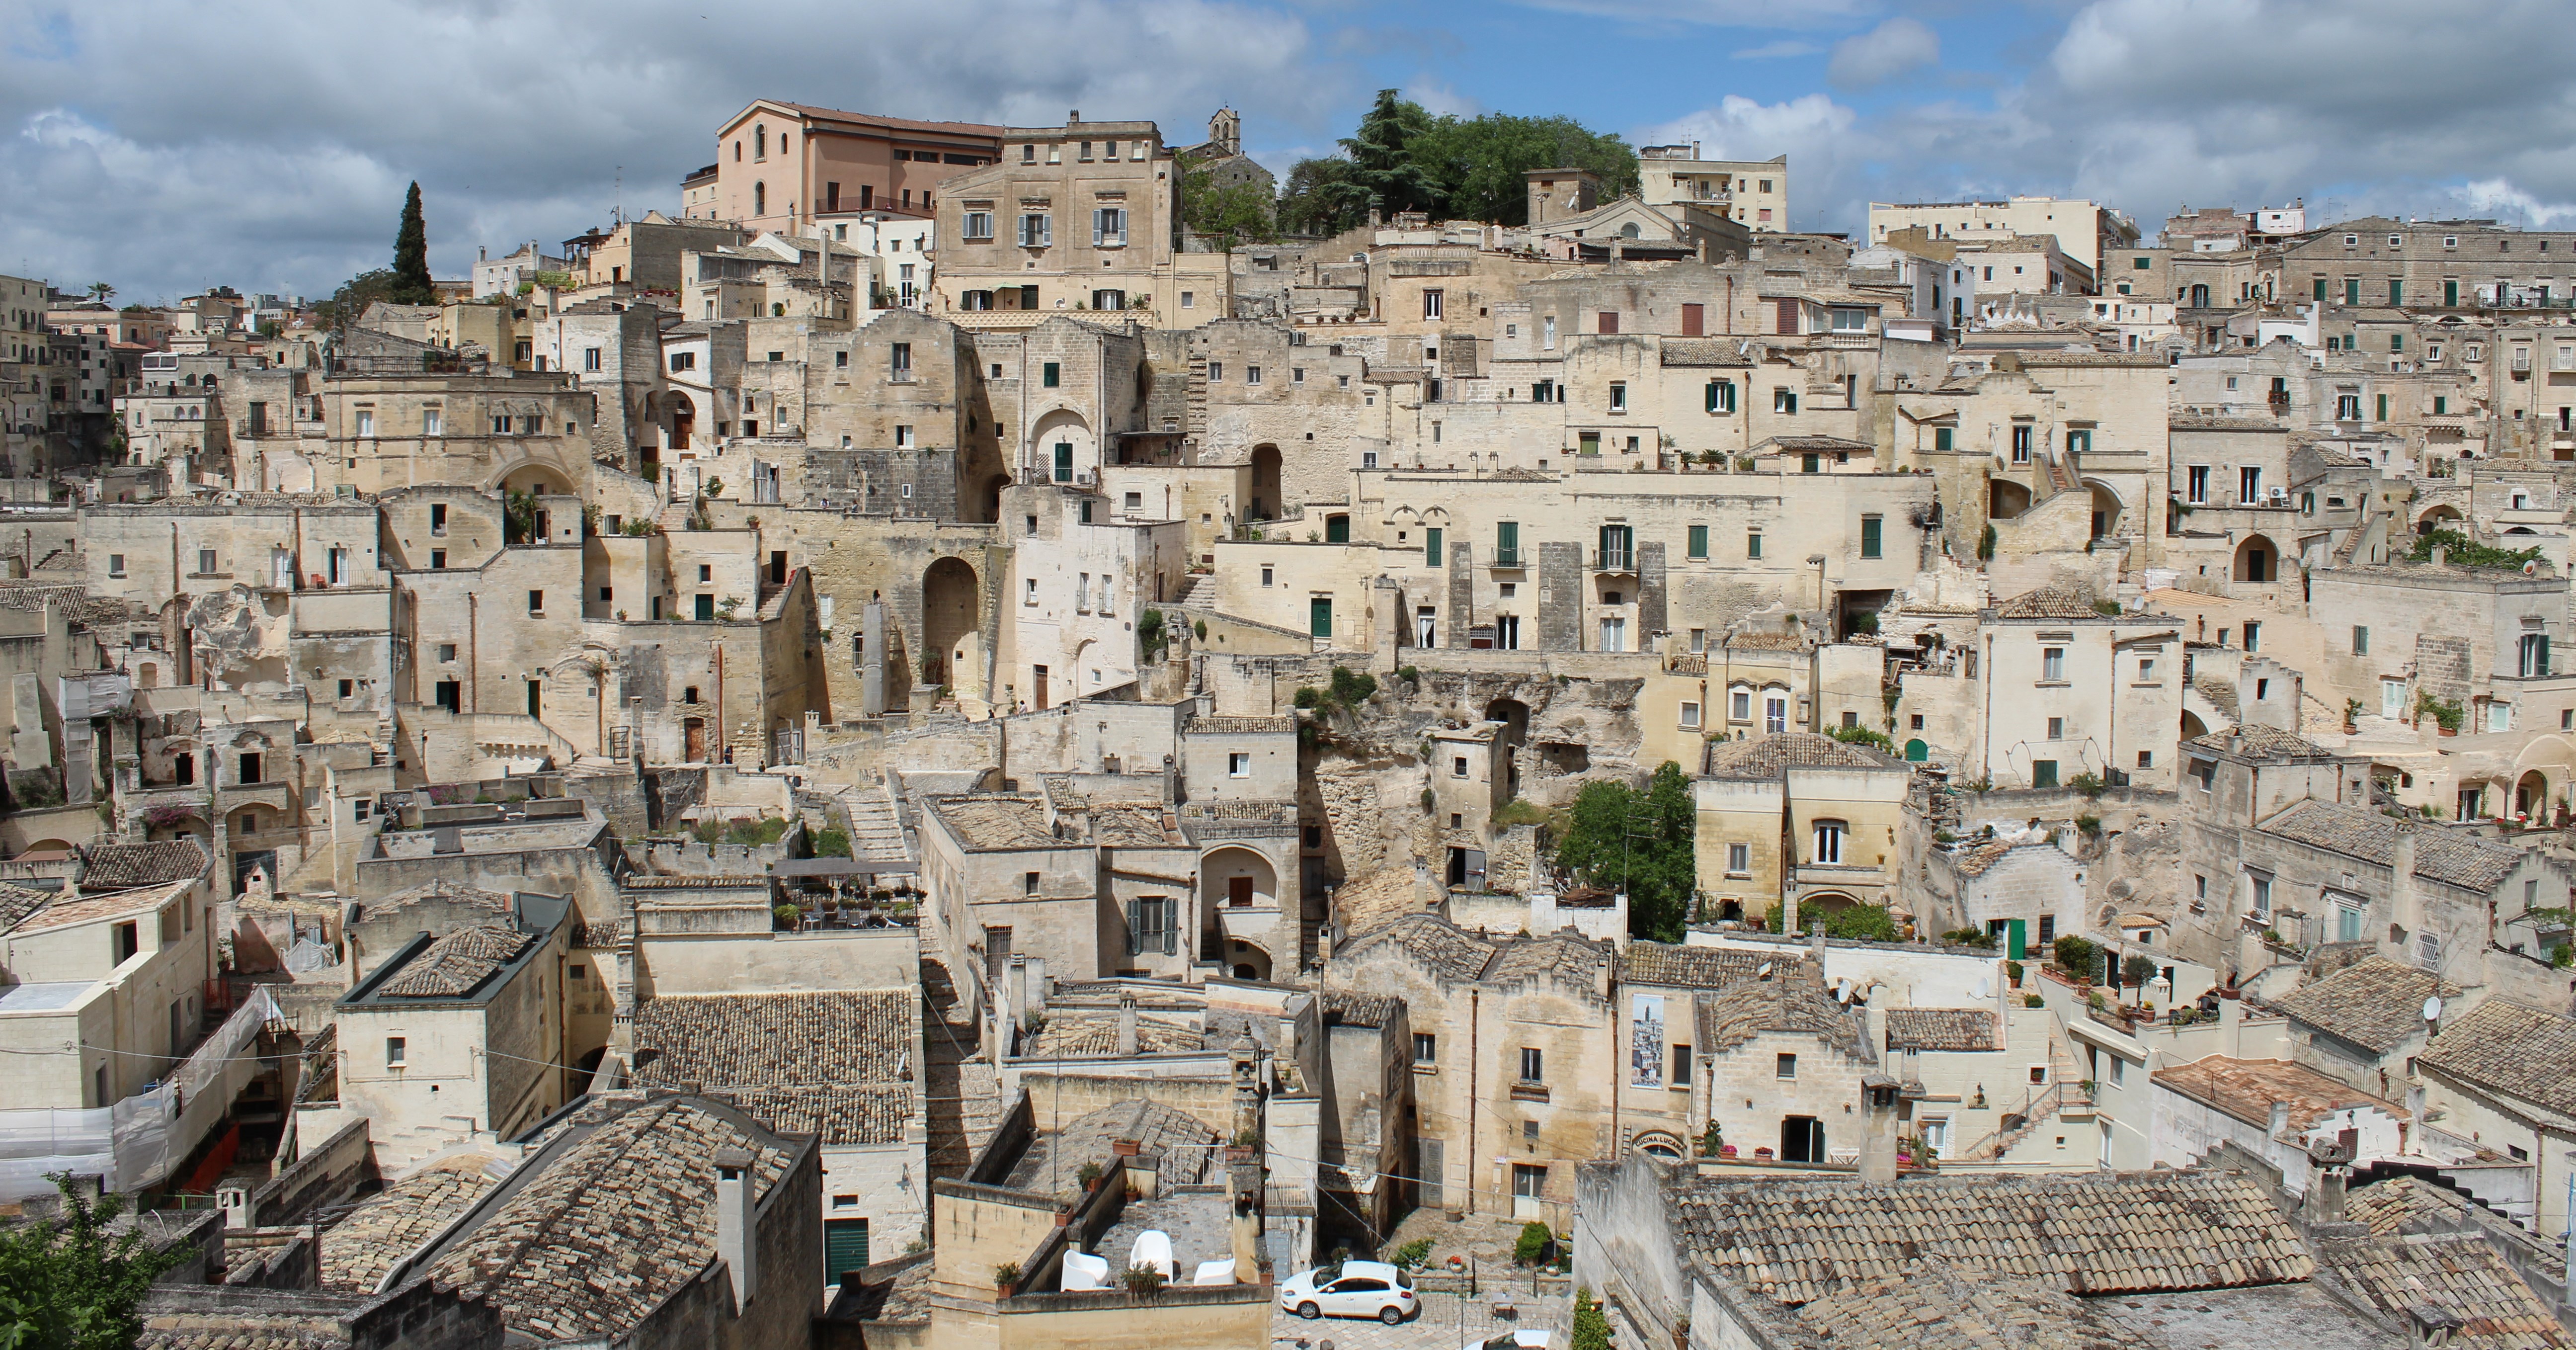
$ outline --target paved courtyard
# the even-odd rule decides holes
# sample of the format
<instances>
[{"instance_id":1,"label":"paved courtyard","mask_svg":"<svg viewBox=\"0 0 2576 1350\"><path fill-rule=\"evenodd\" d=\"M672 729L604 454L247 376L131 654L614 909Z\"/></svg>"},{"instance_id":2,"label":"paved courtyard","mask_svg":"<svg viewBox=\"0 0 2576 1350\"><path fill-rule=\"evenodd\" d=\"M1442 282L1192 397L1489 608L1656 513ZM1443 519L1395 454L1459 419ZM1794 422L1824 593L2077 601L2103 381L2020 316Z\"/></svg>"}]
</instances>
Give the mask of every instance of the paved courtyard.
<instances>
[{"instance_id":1,"label":"paved courtyard","mask_svg":"<svg viewBox=\"0 0 2576 1350\"><path fill-rule=\"evenodd\" d=\"M1510 1320L1496 1317L1492 1307L1504 1285L1480 1282L1480 1294L1472 1300L1441 1291L1424 1291L1419 1315L1399 1327L1356 1318L1328 1318L1311 1321L1274 1310L1272 1339L1274 1350L1354 1350L1458 1350L1472 1342L1517 1328L1546 1327L1556 1332L1555 1350L1563 1350L1571 1297L1562 1293L1532 1300L1524 1274L1518 1293L1511 1295L1519 1316Z\"/></svg>"}]
</instances>

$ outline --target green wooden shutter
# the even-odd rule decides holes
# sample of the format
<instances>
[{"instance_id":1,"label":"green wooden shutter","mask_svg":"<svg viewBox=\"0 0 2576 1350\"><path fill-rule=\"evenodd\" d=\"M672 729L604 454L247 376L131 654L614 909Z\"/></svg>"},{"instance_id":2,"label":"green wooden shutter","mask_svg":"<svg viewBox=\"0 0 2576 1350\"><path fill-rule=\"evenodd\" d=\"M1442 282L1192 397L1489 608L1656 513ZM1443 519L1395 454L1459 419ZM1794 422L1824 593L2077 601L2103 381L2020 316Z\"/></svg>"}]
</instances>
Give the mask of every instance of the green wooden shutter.
<instances>
[{"instance_id":1,"label":"green wooden shutter","mask_svg":"<svg viewBox=\"0 0 2576 1350\"><path fill-rule=\"evenodd\" d=\"M1443 528L1433 527L1425 530L1425 565L1436 568L1444 566L1443 545Z\"/></svg>"},{"instance_id":2,"label":"green wooden shutter","mask_svg":"<svg viewBox=\"0 0 2576 1350\"><path fill-rule=\"evenodd\" d=\"M1952 451L1954 446L1954 428L1944 426L1935 428L1934 435L1934 447L1937 452L1947 453Z\"/></svg>"},{"instance_id":3,"label":"green wooden shutter","mask_svg":"<svg viewBox=\"0 0 2576 1350\"><path fill-rule=\"evenodd\" d=\"M1178 930L1177 919L1177 900L1164 899L1157 902L1161 926L1162 953L1166 955L1176 954Z\"/></svg>"},{"instance_id":4,"label":"green wooden shutter","mask_svg":"<svg viewBox=\"0 0 2576 1350\"><path fill-rule=\"evenodd\" d=\"M1874 516L1864 516L1861 522L1861 556L1869 560L1882 557L1882 518Z\"/></svg>"},{"instance_id":5,"label":"green wooden shutter","mask_svg":"<svg viewBox=\"0 0 2576 1350\"><path fill-rule=\"evenodd\" d=\"M826 1283L840 1283L845 1274L860 1271L869 1264L869 1219L826 1219Z\"/></svg>"},{"instance_id":6,"label":"green wooden shutter","mask_svg":"<svg viewBox=\"0 0 2576 1350\"><path fill-rule=\"evenodd\" d=\"M1317 597L1310 600L1310 636L1329 638L1332 634L1332 600L1327 597Z\"/></svg>"},{"instance_id":7,"label":"green wooden shutter","mask_svg":"<svg viewBox=\"0 0 2576 1350\"><path fill-rule=\"evenodd\" d=\"M1326 517L1325 541L1329 543L1348 543L1350 536L1350 521L1348 515L1334 515Z\"/></svg>"},{"instance_id":8,"label":"green wooden shutter","mask_svg":"<svg viewBox=\"0 0 2576 1350\"><path fill-rule=\"evenodd\" d=\"M2449 307L2456 307L2458 303L2459 284L2454 278L2444 281L2444 306Z\"/></svg>"},{"instance_id":9,"label":"green wooden shutter","mask_svg":"<svg viewBox=\"0 0 2576 1350\"><path fill-rule=\"evenodd\" d=\"M2345 304L2358 306L2359 284L2359 278L2346 278L2345 283Z\"/></svg>"},{"instance_id":10,"label":"green wooden shutter","mask_svg":"<svg viewBox=\"0 0 2576 1350\"><path fill-rule=\"evenodd\" d=\"M2389 396L2383 393L2375 396L2375 402L2376 420L2385 422L2389 418Z\"/></svg>"},{"instance_id":11,"label":"green wooden shutter","mask_svg":"<svg viewBox=\"0 0 2576 1350\"><path fill-rule=\"evenodd\" d=\"M1688 556L1693 559L1704 559L1708 557L1708 527L1704 525L1691 525L1688 530Z\"/></svg>"},{"instance_id":12,"label":"green wooden shutter","mask_svg":"<svg viewBox=\"0 0 2576 1350\"><path fill-rule=\"evenodd\" d=\"M1518 522L1504 521L1497 524L1497 541L1496 566L1518 566Z\"/></svg>"},{"instance_id":13,"label":"green wooden shutter","mask_svg":"<svg viewBox=\"0 0 2576 1350\"><path fill-rule=\"evenodd\" d=\"M2327 279L2321 276L2314 278L2313 291L2314 289L2313 300L2322 301L2327 299Z\"/></svg>"},{"instance_id":14,"label":"green wooden shutter","mask_svg":"<svg viewBox=\"0 0 2576 1350\"><path fill-rule=\"evenodd\" d=\"M2388 304L2393 307L2402 305L2402 280L2394 278L2388 280Z\"/></svg>"},{"instance_id":15,"label":"green wooden shutter","mask_svg":"<svg viewBox=\"0 0 2576 1350\"><path fill-rule=\"evenodd\" d=\"M1056 482L1071 482L1073 478L1073 445L1068 442L1059 442L1054 447L1054 477Z\"/></svg>"},{"instance_id":16,"label":"green wooden shutter","mask_svg":"<svg viewBox=\"0 0 2576 1350\"><path fill-rule=\"evenodd\" d=\"M2550 638L2545 634L2534 635L2535 662L2532 674L2536 677L2547 677L2551 674L2550 653Z\"/></svg>"},{"instance_id":17,"label":"green wooden shutter","mask_svg":"<svg viewBox=\"0 0 2576 1350\"><path fill-rule=\"evenodd\" d=\"M1130 899L1125 904L1127 926L1126 951L1130 956L1142 953L1142 917L1140 901Z\"/></svg>"}]
</instances>

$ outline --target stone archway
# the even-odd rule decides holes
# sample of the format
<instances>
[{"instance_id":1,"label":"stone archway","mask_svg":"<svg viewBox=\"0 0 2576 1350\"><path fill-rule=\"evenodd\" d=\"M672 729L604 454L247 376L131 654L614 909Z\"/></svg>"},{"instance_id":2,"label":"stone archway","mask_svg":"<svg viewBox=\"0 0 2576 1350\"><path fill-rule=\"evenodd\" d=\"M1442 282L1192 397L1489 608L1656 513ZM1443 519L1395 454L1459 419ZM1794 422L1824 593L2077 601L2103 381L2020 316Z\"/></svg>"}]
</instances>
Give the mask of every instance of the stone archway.
<instances>
[{"instance_id":1,"label":"stone archway","mask_svg":"<svg viewBox=\"0 0 2576 1350\"><path fill-rule=\"evenodd\" d=\"M981 610L981 585L971 564L952 556L935 560L922 576L923 643L916 678L920 683L958 686L958 673L951 669L959 642L980 630Z\"/></svg>"},{"instance_id":2,"label":"stone archway","mask_svg":"<svg viewBox=\"0 0 2576 1350\"><path fill-rule=\"evenodd\" d=\"M1200 890L1203 907L1210 913L1226 909L1275 909L1281 906L1277 870L1265 855L1237 844L1215 848L1203 856L1200 863Z\"/></svg>"},{"instance_id":3,"label":"stone archway","mask_svg":"<svg viewBox=\"0 0 2576 1350\"><path fill-rule=\"evenodd\" d=\"M2125 507L2119 495L2105 483L2087 478L2084 483L2090 491L2092 501L2090 537L2094 540L2109 539L2117 535L2125 517Z\"/></svg>"},{"instance_id":4,"label":"stone archway","mask_svg":"<svg viewBox=\"0 0 2576 1350\"><path fill-rule=\"evenodd\" d=\"M2515 781L2512 793L2512 811L2536 821L2545 819L2549 812L2551 800L2550 787L2546 775L2538 769L2524 771Z\"/></svg>"},{"instance_id":5,"label":"stone archway","mask_svg":"<svg viewBox=\"0 0 2576 1350\"><path fill-rule=\"evenodd\" d=\"M2255 583L2271 583L2281 579L2283 556L2278 546L2265 535L2256 534L2249 536L2237 546L2231 568L2231 578L2237 582Z\"/></svg>"},{"instance_id":6,"label":"stone archway","mask_svg":"<svg viewBox=\"0 0 2576 1350\"><path fill-rule=\"evenodd\" d=\"M2015 519L2029 510L2032 500L2031 490L2025 485L2006 479L1992 479L1989 486L1989 518L1998 521Z\"/></svg>"}]
</instances>

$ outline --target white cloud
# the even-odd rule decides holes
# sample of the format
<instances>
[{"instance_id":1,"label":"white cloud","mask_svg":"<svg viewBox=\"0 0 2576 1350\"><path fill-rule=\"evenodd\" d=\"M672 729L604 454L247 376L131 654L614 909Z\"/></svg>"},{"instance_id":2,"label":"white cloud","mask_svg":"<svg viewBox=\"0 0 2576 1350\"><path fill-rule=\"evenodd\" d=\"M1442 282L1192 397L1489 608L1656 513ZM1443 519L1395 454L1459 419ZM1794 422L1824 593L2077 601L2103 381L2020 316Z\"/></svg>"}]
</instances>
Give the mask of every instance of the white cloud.
<instances>
[{"instance_id":1,"label":"white cloud","mask_svg":"<svg viewBox=\"0 0 2576 1350\"><path fill-rule=\"evenodd\" d=\"M1434 116L1452 115L1464 118L1473 118L1487 111L1483 104L1471 96L1463 94L1446 82L1423 76L1403 85L1403 97L1418 104Z\"/></svg>"},{"instance_id":2,"label":"white cloud","mask_svg":"<svg viewBox=\"0 0 2576 1350\"><path fill-rule=\"evenodd\" d=\"M1813 43L1785 39L1731 52L1731 60L1762 60L1792 58L1817 54L1825 49Z\"/></svg>"},{"instance_id":3,"label":"white cloud","mask_svg":"<svg viewBox=\"0 0 2576 1350\"><path fill-rule=\"evenodd\" d=\"M1876 10L1875 0L1810 0L1797 4L1781 4L1773 0L1517 0L1526 7L1633 21L1651 25L1692 24L1780 29L1832 26Z\"/></svg>"},{"instance_id":4,"label":"white cloud","mask_svg":"<svg viewBox=\"0 0 2576 1350\"><path fill-rule=\"evenodd\" d=\"M1941 43L1936 33L1917 20L1901 16L1888 19L1867 32L1844 40L1835 46L1828 68L1828 79L1839 88L1860 89L1881 84L1922 66L1938 62Z\"/></svg>"},{"instance_id":5,"label":"white cloud","mask_svg":"<svg viewBox=\"0 0 2576 1350\"><path fill-rule=\"evenodd\" d=\"M757 95L917 117L1027 124L1059 123L1067 111L1158 120L1175 141L1195 140L1208 113L1231 102L1257 145L1332 135L1362 95L1350 64L1319 52L1303 16L1256 0L987 0L972 6L852 6L832 0L775 0L752 11L687 0L633 0L605 24L596 8L483 0L344 0L324 5L248 0L219 8L172 0L67 8L57 0L0 0L0 180L12 185L0 222L0 264L65 283L110 280L129 296L175 294L210 281L321 294L358 269L386 264L405 182L423 186L436 273L460 276L478 244L553 243L607 219L622 170L624 206L676 209L678 177L713 158L715 125Z\"/></svg>"}]
</instances>

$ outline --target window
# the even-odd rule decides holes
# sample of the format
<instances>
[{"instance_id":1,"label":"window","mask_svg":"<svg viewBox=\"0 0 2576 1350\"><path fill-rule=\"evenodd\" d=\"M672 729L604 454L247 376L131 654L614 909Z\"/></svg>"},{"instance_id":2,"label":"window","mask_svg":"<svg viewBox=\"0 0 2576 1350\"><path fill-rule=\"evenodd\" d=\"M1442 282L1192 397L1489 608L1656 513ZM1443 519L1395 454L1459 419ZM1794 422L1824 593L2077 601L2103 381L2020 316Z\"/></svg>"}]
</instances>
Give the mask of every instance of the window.
<instances>
[{"instance_id":1,"label":"window","mask_svg":"<svg viewBox=\"0 0 2576 1350\"><path fill-rule=\"evenodd\" d=\"M1705 411L1712 414L1732 414L1736 408L1736 393L1734 383L1724 380L1712 380L1707 382L1704 391L1704 403Z\"/></svg>"},{"instance_id":2,"label":"window","mask_svg":"<svg viewBox=\"0 0 2576 1350\"><path fill-rule=\"evenodd\" d=\"M1747 536L1747 559L1752 560L1760 560L1763 556L1763 536L1760 530L1750 530Z\"/></svg>"},{"instance_id":3,"label":"window","mask_svg":"<svg viewBox=\"0 0 2576 1350\"><path fill-rule=\"evenodd\" d=\"M1730 691L1729 715L1731 720L1739 722L1750 722L1752 717L1751 708L1752 693L1748 690L1737 689Z\"/></svg>"},{"instance_id":4,"label":"window","mask_svg":"<svg viewBox=\"0 0 2576 1350\"><path fill-rule=\"evenodd\" d=\"M1843 822L1836 820L1817 820L1813 826L1813 854L1811 861L1818 864L1840 864L1846 830Z\"/></svg>"},{"instance_id":5,"label":"window","mask_svg":"<svg viewBox=\"0 0 2576 1350\"><path fill-rule=\"evenodd\" d=\"M1797 1054L1784 1052L1776 1054L1775 1065L1775 1078L1782 1080L1794 1080L1797 1076Z\"/></svg>"},{"instance_id":6,"label":"window","mask_svg":"<svg viewBox=\"0 0 2576 1350\"><path fill-rule=\"evenodd\" d=\"M1523 1083L1538 1083L1544 1081L1544 1063L1542 1049L1524 1046L1520 1051L1520 1078Z\"/></svg>"},{"instance_id":7,"label":"window","mask_svg":"<svg viewBox=\"0 0 2576 1350\"><path fill-rule=\"evenodd\" d=\"M894 429L895 448L912 448L914 444L914 428L909 424L897 424Z\"/></svg>"},{"instance_id":8,"label":"window","mask_svg":"<svg viewBox=\"0 0 2576 1350\"><path fill-rule=\"evenodd\" d=\"M2192 504L2206 504L2208 498L2209 470L2208 466L2195 465L2187 467L2187 501Z\"/></svg>"},{"instance_id":9,"label":"window","mask_svg":"<svg viewBox=\"0 0 2576 1350\"><path fill-rule=\"evenodd\" d=\"M2044 647L2042 653L2042 680L2048 682L2064 682L2064 649L2060 647Z\"/></svg>"},{"instance_id":10,"label":"window","mask_svg":"<svg viewBox=\"0 0 2576 1350\"><path fill-rule=\"evenodd\" d=\"M1440 527L1430 527L1425 530L1425 566L1436 568L1444 566L1443 545L1444 530Z\"/></svg>"},{"instance_id":11,"label":"window","mask_svg":"<svg viewBox=\"0 0 2576 1350\"><path fill-rule=\"evenodd\" d=\"M1124 208L1105 207L1096 209L1093 214L1093 244L1097 247L1123 247L1126 242L1126 224L1127 214Z\"/></svg>"},{"instance_id":12,"label":"window","mask_svg":"<svg viewBox=\"0 0 2576 1350\"><path fill-rule=\"evenodd\" d=\"M1770 693L1765 695L1764 729L1766 733L1776 734L1787 731L1788 721L1788 700L1786 695L1781 693Z\"/></svg>"},{"instance_id":13,"label":"window","mask_svg":"<svg viewBox=\"0 0 2576 1350\"><path fill-rule=\"evenodd\" d=\"M527 611L531 616L542 617L544 594L542 590L531 589L527 593Z\"/></svg>"},{"instance_id":14,"label":"window","mask_svg":"<svg viewBox=\"0 0 2576 1350\"><path fill-rule=\"evenodd\" d=\"M912 378L912 356L911 345L907 341L889 344L889 369L890 379L897 382L909 382Z\"/></svg>"},{"instance_id":15,"label":"window","mask_svg":"<svg viewBox=\"0 0 2576 1350\"><path fill-rule=\"evenodd\" d=\"M443 421L442 410L437 407L428 407L423 410L423 437L438 437L443 435ZM694 361L693 355L689 360Z\"/></svg>"},{"instance_id":16,"label":"window","mask_svg":"<svg viewBox=\"0 0 2576 1350\"><path fill-rule=\"evenodd\" d=\"M2251 901L2251 912L2259 919L2270 915L2272 882L2271 877L2258 873L2249 873L2249 881Z\"/></svg>"},{"instance_id":17,"label":"window","mask_svg":"<svg viewBox=\"0 0 2576 1350\"><path fill-rule=\"evenodd\" d=\"M354 434L362 439L376 436L376 422L374 409L360 408L355 411L355 421Z\"/></svg>"},{"instance_id":18,"label":"window","mask_svg":"<svg viewBox=\"0 0 2576 1350\"><path fill-rule=\"evenodd\" d=\"M2070 429L2066 434L2066 450L2072 454L2089 453L2091 430L2086 428Z\"/></svg>"},{"instance_id":19,"label":"window","mask_svg":"<svg viewBox=\"0 0 2576 1350\"><path fill-rule=\"evenodd\" d=\"M1463 779L1469 777L1469 758L1462 756L1453 756L1453 777Z\"/></svg>"},{"instance_id":20,"label":"window","mask_svg":"<svg viewBox=\"0 0 2576 1350\"><path fill-rule=\"evenodd\" d=\"M2358 656L2369 654L2369 630L2367 626L2355 625L2351 631L2351 654Z\"/></svg>"},{"instance_id":21,"label":"window","mask_svg":"<svg viewBox=\"0 0 2576 1350\"><path fill-rule=\"evenodd\" d=\"M2033 428L2029 423L2019 423L2011 427L2011 462L2015 464L2028 464L2031 460Z\"/></svg>"},{"instance_id":22,"label":"window","mask_svg":"<svg viewBox=\"0 0 2576 1350\"><path fill-rule=\"evenodd\" d=\"M1695 701L1685 701L1680 704L1680 727L1685 730L1698 730L1701 724L1701 704Z\"/></svg>"},{"instance_id":23,"label":"window","mask_svg":"<svg viewBox=\"0 0 2576 1350\"><path fill-rule=\"evenodd\" d=\"M1262 381L1262 368L1257 365L1248 365L1246 369L1245 380L1246 385L1260 385ZM1439 424L1435 423L1435 441L1437 438L1436 429Z\"/></svg>"},{"instance_id":24,"label":"window","mask_svg":"<svg viewBox=\"0 0 2576 1350\"><path fill-rule=\"evenodd\" d=\"M1628 411L1627 383L1614 381L1609 386L1609 410L1615 413Z\"/></svg>"},{"instance_id":25,"label":"window","mask_svg":"<svg viewBox=\"0 0 2576 1350\"><path fill-rule=\"evenodd\" d=\"M387 1069L398 1069L405 1066L407 1057L407 1045L405 1037L387 1037L385 1044L385 1061Z\"/></svg>"},{"instance_id":26,"label":"window","mask_svg":"<svg viewBox=\"0 0 2576 1350\"><path fill-rule=\"evenodd\" d=\"M2151 656L2138 658L2137 682L2144 683L2153 683L2156 678L2156 659Z\"/></svg>"},{"instance_id":27,"label":"window","mask_svg":"<svg viewBox=\"0 0 2576 1350\"><path fill-rule=\"evenodd\" d=\"M1208 383L1220 383L1223 379L1223 363L1219 361L1209 361L1207 368L1208 373L1207 377Z\"/></svg>"},{"instance_id":28,"label":"window","mask_svg":"<svg viewBox=\"0 0 2576 1350\"><path fill-rule=\"evenodd\" d=\"M1690 1045L1685 1044L1670 1045L1671 1064L1670 1085L1675 1088L1686 1088L1692 1085L1693 1058Z\"/></svg>"},{"instance_id":29,"label":"window","mask_svg":"<svg viewBox=\"0 0 2576 1350\"><path fill-rule=\"evenodd\" d=\"M2058 762L2054 760L2034 760L2032 767L2032 787L2037 788L2054 788L2058 786Z\"/></svg>"},{"instance_id":30,"label":"window","mask_svg":"<svg viewBox=\"0 0 2576 1350\"><path fill-rule=\"evenodd\" d=\"M2065 719L2061 717L2048 717L2046 721L2046 740L2054 742L2065 739Z\"/></svg>"},{"instance_id":31,"label":"window","mask_svg":"<svg viewBox=\"0 0 2576 1350\"><path fill-rule=\"evenodd\" d=\"M1444 290L1430 287L1422 292L1422 317L1426 319L1439 319L1444 317Z\"/></svg>"},{"instance_id":32,"label":"window","mask_svg":"<svg viewBox=\"0 0 2576 1350\"><path fill-rule=\"evenodd\" d=\"M1418 1033L1413 1034L1413 1063L1420 1065L1437 1065L1437 1036L1433 1033Z\"/></svg>"},{"instance_id":33,"label":"window","mask_svg":"<svg viewBox=\"0 0 2576 1350\"><path fill-rule=\"evenodd\" d=\"M1882 557L1882 517L1874 515L1865 515L1861 521L1860 556L1865 559L1877 559Z\"/></svg>"},{"instance_id":34,"label":"window","mask_svg":"<svg viewBox=\"0 0 2576 1350\"><path fill-rule=\"evenodd\" d=\"M1797 393L1788 387L1779 387L1774 389L1774 412L1781 414L1794 414L1797 410Z\"/></svg>"},{"instance_id":35,"label":"window","mask_svg":"<svg viewBox=\"0 0 2576 1350\"><path fill-rule=\"evenodd\" d=\"M1023 213L1018 220L1018 245L1025 248L1048 247L1051 243L1051 216L1043 213Z\"/></svg>"},{"instance_id":36,"label":"window","mask_svg":"<svg viewBox=\"0 0 2576 1350\"><path fill-rule=\"evenodd\" d=\"M1597 317L1597 332L1604 335L1616 335L1620 330L1620 322L1618 313L1614 311L1599 311Z\"/></svg>"},{"instance_id":37,"label":"window","mask_svg":"<svg viewBox=\"0 0 2576 1350\"><path fill-rule=\"evenodd\" d=\"M1061 376L1060 362L1047 362L1042 365L1042 387L1055 388L1060 386Z\"/></svg>"},{"instance_id":38,"label":"window","mask_svg":"<svg viewBox=\"0 0 2576 1350\"><path fill-rule=\"evenodd\" d=\"M1731 875L1742 875L1749 874L1749 844L1740 842L1727 844L1727 872Z\"/></svg>"},{"instance_id":39,"label":"window","mask_svg":"<svg viewBox=\"0 0 2576 1350\"><path fill-rule=\"evenodd\" d=\"M1231 752L1228 758L1229 776L1233 778L1248 778L1251 774L1251 755L1246 752Z\"/></svg>"},{"instance_id":40,"label":"window","mask_svg":"<svg viewBox=\"0 0 2576 1350\"><path fill-rule=\"evenodd\" d=\"M2550 641L2546 633L2527 633L2520 636L2518 674L2524 678L2545 678L2550 672Z\"/></svg>"},{"instance_id":41,"label":"window","mask_svg":"<svg viewBox=\"0 0 2576 1350\"><path fill-rule=\"evenodd\" d=\"M1703 560L1708 557L1708 526L1701 524L1695 524L1688 527L1687 557Z\"/></svg>"},{"instance_id":42,"label":"window","mask_svg":"<svg viewBox=\"0 0 2576 1350\"><path fill-rule=\"evenodd\" d=\"M989 241L993 236L993 214L988 210L974 210L963 213L963 239L972 242Z\"/></svg>"}]
</instances>

